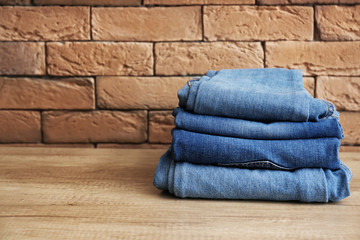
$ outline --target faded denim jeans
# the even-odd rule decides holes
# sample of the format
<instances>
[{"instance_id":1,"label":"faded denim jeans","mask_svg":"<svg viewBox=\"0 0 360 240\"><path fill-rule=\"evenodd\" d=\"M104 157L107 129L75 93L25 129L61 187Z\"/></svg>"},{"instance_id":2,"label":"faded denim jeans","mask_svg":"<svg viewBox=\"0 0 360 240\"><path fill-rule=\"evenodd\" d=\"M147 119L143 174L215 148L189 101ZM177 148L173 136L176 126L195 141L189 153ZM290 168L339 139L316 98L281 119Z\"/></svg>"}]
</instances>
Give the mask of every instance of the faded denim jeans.
<instances>
[{"instance_id":1,"label":"faded denim jeans","mask_svg":"<svg viewBox=\"0 0 360 240\"><path fill-rule=\"evenodd\" d=\"M181 108L176 108L173 113L175 120L174 120L176 128L194 132L220 136L250 139L269 140L307 139L310 138L324 138L329 137L342 139L344 136L342 128L339 122L338 117L330 116L322 120L315 122L274 122L266 123L233 118L215 116L195 114L188 112Z\"/></svg>"},{"instance_id":2,"label":"faded denim jeans","mask_svg":"<svg viewBox=\"0 0 360 240\"><path fill-rule=\"evenodd\" d=\"M281 140L260 140L226 137L203 134L177 129L173 129L172 133L173 137L172 143L173 157L175 161L184 161L199 164L212 164L214 165L263 168L290 170L298 168L315 167L334 169L340 168L340 160L338 155L340 144L340 139L336 138L321 138L303 139Z\"/></svg>"},{"instance_id":3,"label":"faded denim jeans","mask_svg":"<svg viewBox=\"0 0 360 240\"><path fill-rule=\"evenodd\" d=\"M313 98L303 87L301 71L281 69L235 69L231 70L210 71L200 79L189 81L178 93L180 107L174 111L176 128L172 132L173 138L172 145L160 160L155 173L154 184L157 188L168 191L179 197L226 199L296 200L306 202L319 202L338 201L350 195L349 185L352 175L349 169L339 160L338 153L341 139L344 135L338 120L339 115L334 105L326 101Z\"/></svg>"},{"instance_id":4,"label":"faded denim jeans","mask_svg":"<svg viewBox=\"0 0 360 240\"><path fill-rule=\"evenodd\" d=\"M285 121L296 121L300 122L313 121L318 121L326 117L333 115L335 109L333 105L325 101L313 98L303 87L302 74L301 70L293 70L270 68L266 69L226 69L218 71L208 71L207 75L202 77L198 80L191 81L178 91L179 105L187 111L199 114L230 117L264 122Z\"/></svg>"},{"instance_id":5,"label":"faded denim jeans","mask_svg":"<svg viewBox=\"0 0 360 240\"><path fill-rule=\"evenodd\" d=\"M161 158L156 169L154 180L154 185L159 189L168 191L178 197L185 198L233 199L248 199L271 200L283 201L294 200L305 202L321 202L338 201L350 195L349 183L352 177L352 173L344 164L340 164L340 168L336 170L317 168L304 168L290 171L223 167L208 165L198 165L185 162L179 163L172 160L171 156L172 154L170 148Z\"/></svg>"}]
</instances>

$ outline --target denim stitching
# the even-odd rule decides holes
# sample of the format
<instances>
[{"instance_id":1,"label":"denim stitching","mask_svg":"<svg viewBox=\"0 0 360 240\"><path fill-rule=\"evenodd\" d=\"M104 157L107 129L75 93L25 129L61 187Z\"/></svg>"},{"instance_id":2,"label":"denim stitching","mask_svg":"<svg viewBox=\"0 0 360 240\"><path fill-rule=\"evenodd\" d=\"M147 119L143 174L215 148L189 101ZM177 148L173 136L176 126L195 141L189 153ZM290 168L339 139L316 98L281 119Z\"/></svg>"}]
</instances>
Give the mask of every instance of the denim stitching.
<instances>
[{"instance_id":1,"label":"denim stitching","mask_svg":"<svg viewBox=\"0 0 360 240\"><path fill-rule=\"evenodd\" d=\"M188 82L187 80L187 85L191 88L192 87L191 80L189 80Z\"/></svg>"},{"instance_id":2,"label":"denim stitching","mask_svg":"<svg viewBox=\"0 0 360 240\"><path fill-rule=\"evenodd\" d=\"M187 85L191 88L192 86L192 82L197 81L201 79L201 77L193 77L191 80L187 81Z\"/></svg>"},{"instance_id":3,"label":"denim stitching","mask_svg":"<svg viewBox=\"0 0 360 240\"><path fill-rule=\"evenodd\" d=\"M331 116L335 118L339 118L337 116L333 116L335 109L334 105L331 103L325 100L321 99L319 99L327 105L328 109L326 115L322 118L320 119L324 119Z\"/></svg>"},{"instance_id":4,"label":"denim stitching","mask_svg":"<svg viewBox=\"0 0 360 240\"><path fill-rule=\"evenodd\" d=\"M199 94L198 93L200 89L200 83L199 83L196 90L194 101L193 111L195 112L196 110L196 101L198 97ZM211 78L207 76L202 76L204 77L195 77L193 81L199 81L204 78L208 78L207 79L208 82Z\"/></svg>"},{"instance_id":5,"label":"denim stitching","mask_svg":"<svg viewBox=\"0 0 360 240\"><path fill-rule=\"evenodd\" d=\"M327 108L327 112L324 118L328 116L329 112L329 105L327 101L321 99L322 102L326 104L328 109Z\"/></svg>"},{"instance_id":6,"label":"denim stitching","mask_svg":"<svg viewBox=\"0 0 360 240\"><path fill-rule=\"evenodd\" d=\"M261 168L277 170L294 170L294 168L290 168L281 166L268 160L261 160L259 161L242 162L236 163L219 163L216 165L223 166L233 167L252 168Z\"/></svg>"}]
</instances>

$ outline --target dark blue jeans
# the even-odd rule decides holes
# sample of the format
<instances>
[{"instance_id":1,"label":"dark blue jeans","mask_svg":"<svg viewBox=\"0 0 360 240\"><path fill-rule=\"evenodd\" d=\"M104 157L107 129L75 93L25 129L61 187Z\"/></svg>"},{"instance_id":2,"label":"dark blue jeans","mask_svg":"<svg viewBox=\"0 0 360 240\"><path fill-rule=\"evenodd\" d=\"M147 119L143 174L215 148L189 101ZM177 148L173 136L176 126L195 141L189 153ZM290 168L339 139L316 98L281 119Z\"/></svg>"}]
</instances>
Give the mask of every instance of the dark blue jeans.
<instances>
[{"instance_id":1,"label":"dark blue jeans","mask_svg":"<svg viewBox=\"0 0 360 240\"><path fill-rule=\"evenodd\" d=\"M211 164L215 165L260 168L278 169L289 170L299 168L307 168L314 167L321 168L338 169L340 166L340 160L338 154L340 143L340 139L336 138L323 138L303 139L281 140L261 140L247 139L217 136L192 132L178 129L173 129L172 133L173 137L172 146L174 161L184 161L199 164Z\"/></svg>"}]
</instances>

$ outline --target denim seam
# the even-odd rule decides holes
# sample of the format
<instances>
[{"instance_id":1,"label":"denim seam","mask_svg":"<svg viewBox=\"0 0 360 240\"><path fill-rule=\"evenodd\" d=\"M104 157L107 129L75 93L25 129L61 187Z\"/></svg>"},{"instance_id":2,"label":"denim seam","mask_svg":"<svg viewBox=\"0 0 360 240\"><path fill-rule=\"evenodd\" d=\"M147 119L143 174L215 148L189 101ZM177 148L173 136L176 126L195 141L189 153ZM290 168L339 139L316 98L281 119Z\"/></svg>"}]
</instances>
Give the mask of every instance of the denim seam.
<instances>
[{"instance_id":1,"label":"denim seam","mask_svg":"<svg viewBox=\"0 0 360 240\"><path fill-rule=\"evenodd\" d=\"M189 98L192 85L190 82L193 80L188 80L190 81L186 82L190 84L187 84L189 88L188 91L185 104L185 109L187 106Z\"/></svg>"},{"instance_id":2,"label":"denim seam","mask_svg":"<svg viewBox=\"0 0 360 240\"><path fill-rule=\"evenodd\" d=\"M325 193L325 201L323 202L327 202L329 201L328 190L327 181L325 171L324 169L321 169L322 175L324 176L323 180L324 178Z\"/></svg>"},{"instance_id":3,"label":"denim seam","mask_svg":"<svg viewBox=\"0 0 360 240\"><path fill-rule=\"evenodd\" d=\"M197 106L196 102L199 90L200 90L201 83L199 82L199 83L196 90L194 100L193 112L196 112L196 106ZM200 81L201 78L199 79L196 81Z\"/></svg>"},{"instance_id":4,"label":"denim seam","mask_svg":"<svg viewBox=\"0 0 360 240\"><path fill-rule=\"evenodd\" d=\"M174 175L175 177L176 164L174 164L174 161L171 161L170 166L168 172L169 170L168 177L168 189L170 193L175 194L175 182Z\"/></svg>"},{"instance_id":5,"label":"denim seam","mask_svg":"<svg viewBox=\"0 0 360 240\"><path fill-rule=\"evenodd\" d=\"M337 163L339 164L339 165L338 165L340 169L340 166L339 152L341 144L340 140L336 142L336 147L332 149L334 150L332 151L335 151L335 154L333 154L337 157L336 162Z\"/></svg>"},{"instance_id":6,"label":"denim seam","mask_svg":"<svg viewBox=\"0 0 360 240\"><path fill-rule=\"evenodd\" d=\"M225 163L219 163L216 165L223 166L229 166L233 167L237 165L239 165L239 167L244 167L255 168L260 166L258 165L260 165L265 168L269 169L284 170L288 171L295 170L295 168L290 168L282 166L269 160L256 160L254 161L243 162ZM254 165L249 167L248 165Z\"/></svg>"},{"instance_id":7,"label":"denim seam","mask_svg":"<svg viewBox=\"0 0 360 240\"><path fill-rule=\"evenodd\" d=\"M341 139L345 138L344 137L344 132L342 127L339 121L337 119L337 123L341 132Z\"/></svg>"},{"instance_id":8,"label":"denim seam","mask_svg":"<svg viewBox=\"0 0 360 240\"><path fill-rule=\"evenodd\" d=\"M325 100L321 99L320 100L326 104L328 109L326 115L321 119L324 119L330 116L332 116L336 118L338 117L334 116L333 116L335 109L333 104Z\"/></svg>"},{"instance_id":9,"label":"denim seam","mask_svg":"<svg viewBox=\"0 0 360 240\"><path fill-rule=\"evenodd\" d=\"M192 87L191 80L190 80L186 82L188 83L187 84L189 87L190 89Z\"/></svg>"},{"instance_id":10,"label":"denim seam","mask_svg":"<svg viewBox=\"0 0 360 240\"><path fill-rule=\"evenodd\" d=\"M190 88L189 89L188 94L186 99L186 103L185 107L187 107L189 99L190 99L191 90L192 86L192 83L195 81L197 81L201 79L201 77L193 77L191 80L187 81L186 85Z\"/></svg>"},{"instance_id":11,"label":"denim seam","mask_svg":"<svg viewBox=\"0 0 360 240\"><path fill-rule=\"evenodd\" d=\"M181 168L178 163L177 165L175 162L174 168L175 166L173 177L173 182L174 188L176 188L175 187L175 183L177 183L178 187L176 187L177 190L180 190L180 192L178 191L177 193L180 197L185 198L187 197L187 193L185 191L185 186L187 186L187 181L186 174L184 174L183 169L184 169L184 165L182 163ZM178 178L179 179L183 179L180 181L176 181L177 177L175 177L179 175L181 176L179 177ZM174 192L175 194L175 189Z\"/></svg>"},{"instance_id":12,"label":"denim seam","mask_svg":"<svg viewBox=\"0 0 360 240\"><path fill-rule=\"evenodd\" d=\"M200 77L196 76L198 77L193 77L191 80L187 81L187 85L191 88L192 86L192 82L197 81L201 79L201 77Z\"/></svg>"},{"instance_id":13,"label":"denim seam","mask_svg":"<svg viewBox=\"0 0 360 240\"><path fill-rule=\"evenodd\" d=\"M329 109L330 111L329 104L327 101L323 100L322 100L327 106L328 110L327 108L327 112L325 116L326 118L329 114Z\"/></svg>"},{"instance_id":14,"label":"denim seam","mask_svg":"<svg viewBox=\"0 0 360 240\"><path fill-rule=\"evenodd\" d=\"M351 172L351 171L346 165L341 162L340 163L340 170L341 168L344 172L346 176L347 181L348 185L349 183L352 179L353 175Z\"/></svg>"}]
</instances>

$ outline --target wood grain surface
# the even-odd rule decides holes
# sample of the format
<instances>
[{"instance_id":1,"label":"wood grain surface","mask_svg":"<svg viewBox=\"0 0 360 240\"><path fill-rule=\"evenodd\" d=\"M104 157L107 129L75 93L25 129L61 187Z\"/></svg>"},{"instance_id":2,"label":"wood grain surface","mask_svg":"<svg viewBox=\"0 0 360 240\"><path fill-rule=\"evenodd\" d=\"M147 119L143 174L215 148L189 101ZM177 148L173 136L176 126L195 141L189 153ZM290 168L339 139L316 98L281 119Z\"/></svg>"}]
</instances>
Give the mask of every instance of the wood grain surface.
<instances>
[{"instance_id":1,"label":"wood grain surface","mask_svg":"<svg viewBox=\"0 0 360 240\"><path fill-rule=\"evenodd\" d=\"M359 152L341 153L341 158L351 169L354 175L351 185L351 196L337 203L319 204L310 204L291 202L247 201L179 199L157 189L151 184L158 159L165 150L155 150L93 149L39 148L0 148L0 239L154 239L360 239L360 156Z\"/></svg>"}]
</instances>

